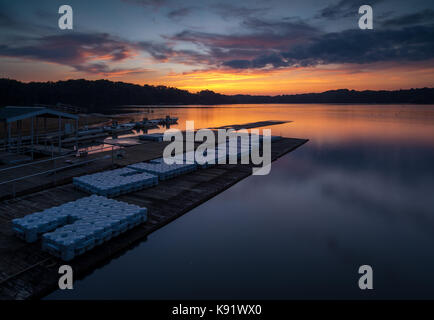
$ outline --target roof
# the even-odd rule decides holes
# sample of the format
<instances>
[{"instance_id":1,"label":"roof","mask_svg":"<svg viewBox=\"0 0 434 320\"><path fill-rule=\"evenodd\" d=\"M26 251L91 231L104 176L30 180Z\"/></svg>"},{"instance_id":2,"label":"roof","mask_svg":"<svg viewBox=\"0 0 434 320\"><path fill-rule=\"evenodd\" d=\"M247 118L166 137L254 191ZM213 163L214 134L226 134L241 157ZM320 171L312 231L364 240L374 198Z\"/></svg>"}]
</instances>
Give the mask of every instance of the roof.
<instances>
[{"instance_id":1,"label":"roof","mask_svg":"<svg viewBox=\"0 0 434 320\"><path fill-rule=\"evenodd\" d=\"M60 116L64 118L75 119L80 118L76 115L71 114L51 109L43 107L23 107L11 106L7 106L0 109L0 120L6 121L8 123L29 118L38 116L41 117L52 118L56 118Z\"/></svg>"}]
</instances>

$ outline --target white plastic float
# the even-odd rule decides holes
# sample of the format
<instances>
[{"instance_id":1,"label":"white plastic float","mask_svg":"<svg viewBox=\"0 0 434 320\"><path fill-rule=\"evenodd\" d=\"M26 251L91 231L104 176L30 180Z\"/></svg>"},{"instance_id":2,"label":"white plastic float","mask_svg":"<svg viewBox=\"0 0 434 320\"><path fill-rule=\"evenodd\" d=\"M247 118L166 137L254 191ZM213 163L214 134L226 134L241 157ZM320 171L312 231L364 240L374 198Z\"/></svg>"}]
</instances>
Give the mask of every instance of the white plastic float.
<instances>
[{"instance_id":1,"label":"white plastic float","mask_svg":"<svg viewBox=\"0 0 434 320\"><path fill-rule=\"evenodd\" d=\"M131 165L130 164L127 168L135 170L142 173L146 173L158 176L158 180L165 180L187 173L194 171L197 167L195 163L174 164L168 165L163 161L160 163L149 163L144 162Z\"/></svg>"},{"instance_id":2,"label":"white plastic float","mask_svg":"<svg viewBox=\"0 0 434 320\"><path fill-rule=\"evenodd\" d=\"M158 176L127 168L120 168L122 169L111 170L73 178L73 184L78 188L89 193L110 197L116 196L140 190L144 188L153 186L158 184Z\"/></svg>"},{"instance_id":3,"label":"white plastic float","mask_svg":"<svg viewBox=\"0 0 434 320\"><path fill-rule=\"evenodd\" d=\"M39 212L31 214L19 219L14 219L12 223L15 234L27 242L34 242L42 237L42 248L49 253L66 261L72 260L73 258L86 252L120 234L146 221L147 219L147 209L126 203L100 196L92 195L93 196L87 197Z\"/></svg>"}]
</instances>

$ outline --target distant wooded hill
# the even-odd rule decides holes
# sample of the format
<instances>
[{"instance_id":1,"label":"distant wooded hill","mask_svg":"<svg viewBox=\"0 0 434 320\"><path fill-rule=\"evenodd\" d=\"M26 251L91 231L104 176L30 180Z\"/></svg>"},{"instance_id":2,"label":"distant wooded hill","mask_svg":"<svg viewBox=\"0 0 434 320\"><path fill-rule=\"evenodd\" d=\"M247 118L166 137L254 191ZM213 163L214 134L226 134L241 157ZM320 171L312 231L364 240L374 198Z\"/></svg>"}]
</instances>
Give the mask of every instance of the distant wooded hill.
<instances>
[{"instance_id":1,"label":"distant wooded hill","mask_svg":"<svg viewBox=\"0 0 434 320\"><path fill-rule=\"evenodd\" d=\"M275 103L335 103L400 104L404 103L413 104L434 104L434 88L427 88L391 91L357 91L344 89L327 91L322 93L313 93L290 95L266 96L240 95L223 95L207 90L196 93L191 93L185 90L162 86L139 85L121 82L114 82L106 80L91 81L87 80L73 80L53 82L35 82L25 83L9 79L0 79L0 106L11 105L19 106L23 105L30 106L36 104L54 105L58 103L69 104L80 107L85 107L91 112L100 112L113 106L130 105L178 105L199 104L203 105L228 104Z\"/></svg>"}]
</instances>

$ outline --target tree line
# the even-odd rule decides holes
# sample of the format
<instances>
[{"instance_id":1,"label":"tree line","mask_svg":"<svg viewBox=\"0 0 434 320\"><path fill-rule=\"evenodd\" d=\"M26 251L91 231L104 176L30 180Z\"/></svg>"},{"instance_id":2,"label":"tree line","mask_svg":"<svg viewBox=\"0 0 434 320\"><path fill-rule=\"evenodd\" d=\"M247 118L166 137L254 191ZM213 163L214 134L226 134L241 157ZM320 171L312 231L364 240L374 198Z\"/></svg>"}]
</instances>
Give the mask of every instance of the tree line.
<instances>
[{"instance_id":1,"label":"tree line","mask_svg":"<svg viewBox=\"0 0 434 320\"><path fill-rule=\"evenodd\" d=\"M373 104L434 104L434 88L426 88L390 91L359 91L344 89L315 93L270 96L260 95L225 95L206 90L195 93L170 87L160 86L141 85L103 80L92 81L83 79L52 82L32 82L26 83L10 79L0 79L0 106L12 105L19 106L46 105L67 104L86 108L90 112L100 112L115 106L130 105L188 105L192 104L207 105L230 104L279 103L341 103L356 104L360 103Z\"/></svg>"}]
</instances>

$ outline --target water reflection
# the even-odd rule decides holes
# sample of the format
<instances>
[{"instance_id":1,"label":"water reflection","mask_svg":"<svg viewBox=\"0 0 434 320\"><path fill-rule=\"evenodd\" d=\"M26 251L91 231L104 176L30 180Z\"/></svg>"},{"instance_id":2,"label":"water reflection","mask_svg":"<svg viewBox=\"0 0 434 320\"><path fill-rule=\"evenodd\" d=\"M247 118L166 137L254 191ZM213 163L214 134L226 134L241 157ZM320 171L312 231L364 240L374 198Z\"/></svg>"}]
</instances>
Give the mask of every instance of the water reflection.
<instances>
[{"instance_id":1,"label":"water reflection","mask_svg":"<svg viewBox=\"0 0 434 320\"><path fill-rule=\"evenodd\" d=\"M179 128L187 120L195 120L198 128L264 120L291 120L295 122L271 127L274 134L310 139L308 144L273 163L271 174L267 176L251 176L150 236L148 240L76 284L72 292L55 292L47 298L191 299L236 298L242 299L357 298L434 298L434 250L434 165L434 107L398 106L279 106L254 108L247 106L210 109L172 109L169 115L179 117ZM358 289L358 266L369 263L374 269L374 291L364 293ZM167 110L156 110L153 115L166 114Z\"/></svg>"}]
</instances>

